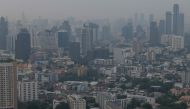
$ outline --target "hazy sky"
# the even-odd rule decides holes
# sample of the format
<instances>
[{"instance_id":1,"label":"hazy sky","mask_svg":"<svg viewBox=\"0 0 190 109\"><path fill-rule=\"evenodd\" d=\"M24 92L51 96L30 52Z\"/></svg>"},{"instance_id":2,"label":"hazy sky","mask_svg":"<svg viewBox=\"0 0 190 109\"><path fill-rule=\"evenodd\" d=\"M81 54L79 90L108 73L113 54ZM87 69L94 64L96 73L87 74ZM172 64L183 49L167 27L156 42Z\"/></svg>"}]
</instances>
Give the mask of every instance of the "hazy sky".
<instances>
[{"instance_id":1,"label":"hazy sky","mask_svg":"<svg viewBox=\"0 0 190 109\"><path fill-rule=\"evenodd\" d=\"M188 19L190 18L190 0L0 0L0 15L2 16L6 16L10 19L16 18L20 18L22 14L20 13L24 12L27 17L36 17L40 16L46 18L52 18L57 19L55 18L61 19L65 17L71 16L76 17L81 19L86 18L84 19L99 18L116 18L127 17L131 15L134 15L135 12L139 13L143 12L150 13L155 13L155 16L159 17L164 15L166 10L172 10L172 5L175 3L179 3L180 5L181 10L185 13Z\"/></svg>"}]
</instances>

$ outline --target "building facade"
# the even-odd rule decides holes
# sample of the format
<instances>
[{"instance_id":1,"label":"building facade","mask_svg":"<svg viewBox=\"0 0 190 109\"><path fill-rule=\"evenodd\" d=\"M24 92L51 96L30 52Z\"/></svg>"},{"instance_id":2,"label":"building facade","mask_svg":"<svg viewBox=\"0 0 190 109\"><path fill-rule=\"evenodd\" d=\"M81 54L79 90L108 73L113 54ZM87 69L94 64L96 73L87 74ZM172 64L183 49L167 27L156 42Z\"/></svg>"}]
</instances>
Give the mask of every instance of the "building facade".
<instances>
[{"instance_id":1,"label":"building facade","mask_svg":"<svg viewBox=\"0 0 190 109\"><path fill-rule=\"evenodd\" d=\"M17 87L16 83L17 85L16 70L16 64L13 64L15 63L8 60L1 60L0 63L0 109L17 109Z\"/></svg>"},{"instance_id":2,"label":"building facade","mask_svg":"<svg viewBox=\"0 0 190 109\"><path fill-rule=\"evenodd\" d=\"M38 98L38 82L32 81L26 82L28 81L20 81L22 82L18 82L18 97L21 102L26 102L31 101L38 100L39 96Z\"/></svg>"}]
</instances>

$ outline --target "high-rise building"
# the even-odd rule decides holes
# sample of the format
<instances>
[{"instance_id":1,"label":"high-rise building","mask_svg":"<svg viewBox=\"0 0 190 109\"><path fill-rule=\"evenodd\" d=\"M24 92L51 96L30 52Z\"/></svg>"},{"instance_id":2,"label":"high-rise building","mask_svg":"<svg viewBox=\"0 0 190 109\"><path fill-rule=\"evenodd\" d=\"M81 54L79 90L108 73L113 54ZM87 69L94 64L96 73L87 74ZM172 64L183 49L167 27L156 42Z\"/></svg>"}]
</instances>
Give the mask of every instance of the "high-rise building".
<instances>
[{"instance_id":1,"label":"high-rise building","mask_svg":"<svg viewBox=\"0 0 190 109\"><path fill-rule=\"evenodd\" d=\"M164 20L160 20L159 25L159 34L161 35L165 34L165 21Z\"/></svg>"},{"instance_id":2,"label":"high-rise building","mask_svg":"<svg viewBox=\"0 0 190 109\"><path fill-rule=\"evenodd\" d=\"M69 44L69 33L68 32L64 30L65 31L59 31L58 34L58 47L61 48L68 48Z\"/></svg>"},{"instance_id":3,"label":"high-rise building","mask_svg":"<svg viewBox=\"0 0 190 109\"><path fill-rule=\"evenodd\" d=\"M158 27L156 22L151 22L150 27L150 42L152 46L158 46L160 43L160 37Z\"/></svg>"},{"instance_id":4,"label":"high-rise building","mask_svg":"<svg viewBox=\"0 0 190 109\"><path fill-rule=\"evenodd\" d=\"M69 55L70 55L73 60L74 58L74 60L79 58L80 56L80 43L78 42L71 42L69 45Z\"/></svg>"},{"instance_id":5,"label":"high-rise building","mask_svg":"<svg viewBox=\"0 0 190 109\"><path fill-rule=\"evenodd\" d=\"M166 34L171 34L172 32L172 13L170 12L166 12Z\"/></svg>"},{"instance_id":6,"label":"high-rise building","mask_svg":"<svg viewBox=\"0 0 190 109\"><path fill-rule=\"evenodd\" d=\"M12 61L8 59L0 59L0 109L17 109L17 81L16 68L16 64Z\"/></svg>"},{"instance_id":7,"label":"high-rise building","mask_svg":"<svg viewBox=\"0 0 190 109\"><path fill-rule=\"evenodd\" d=\"M179 16L179 24L178 28L179 32L179 35L182 35L183 37L184 33L184 13L180 13Z\"/></svg>"},{"instance_id":8,"label":"high-rise building","mask_svg":"<svg viewBox=\"0 0 190 109\"><path fill-rule=\"evenodd\" d=\"M5 21L7 20L3 17L1 17L0 20L0 49L6 50L6 44L7 46L6 42L7 44L6 38L7 40L8 30L8 21Z\"/></svg>"},{"instance_id":9,"label":"high-rise building","mask_svg":"<svg viewBox=\"0 0 190 109\"><path fill-rule=\"evenodd\" d=\"M82 55L85 56L86 56L89 51L93 51L92 50L94 46L94 42L96 42L94 40L96 39L94 39L97 35L97 30L96 25L94 28L94 25L90 23L86 24L84 24L82 29L81 30L81 43Z\"/></svg>"},{"instance_id":10,"label":"high-rise building","mask_svg":"<svg viewBox=\"0 0 190 109\"><path fill-rule=\"evenodd\" d=\"M27 29L21 29L17 36L17 38L15 42L15 55L16 59L20 59L26 62L26 60L27 62L30 56L31 50L31 44L30 35Z\"/></svg>"},{"instance_id":11,"label":"high-rise building","mask_svg":"<svg viewBox=\"0 0 190 109\"><path fill-rule=\"evenodd\" d=\"M128 23L127 25L122 28L122 35L125 37L126 41L130 42L131 40L132 42L133 36L133 24L132 23Z\"/></svg>"},{"instance_id":12,"label":"high-rise building","mask_svg":"<svg viewBox=\"0 0 190 109\"><path fill-rule=\"evenodd\" d=\"M72 41L75 39L73 38L71 33L72 31L71 27L69 23L69 21L64 21L62 25L60 26L60 30L66 30L68 32L69 40Z\"/></svg>"},{"instance_id":13,"label":"high-rise building","mask_svg":"<svg viewBox=\"0 0 190 109\"><path fill-rule=\"evenodd\" d=\"M153 22L154 20L154 16L155 15L151 14L149 16L149 23Z\"/></svg>"},{"instance_id":14,"label":"high-rise building","mask_svg":"<svg viewBox=\"0 0 190 109\"><path fill-rule=\"evenodd\" d=\"M93 35L92 40L94 41L92 41L94 45L98 40L98 32L99 26L97 24L93 23L89 23L89 27L90 27L92 32L91 33L92 37Z\"/></svg>"},{"instance_id":15,"label":"high-rise building","mask_svg":"<svg viewBox=\"0 0 190 109\"><path fill-rule=\"evenodd\" d=\"M81 43L82 55L85 56L86 56L88 51L92 49L92 46L90 33L88 28L83 28L81 32L82 32L82 36L81 34L82 38L80 39L82 39Z\"/></svg>"},{"instance_id":16,"label":"high-rise building","mask_svg":"<svg viewBox=\"0 0 190 109\"><path fill-rule=\"evenodd\" d=\"M178 35L179 33L179 29L178 31L179 27L179 5L178 4L174 4L173 9L173 34Z\"/></svg>"},{"instance_id":17,"label":"high-rise building","mask_svg":"<svg viewBox=\"0 0 190 109\"><path fill-rule=\"evenodd\" d=\"M26 102L31 101L38 100L39 96L38 98L38 92L39 94L38 89L38 82L34 81L22 81L18 82L18 97L21 102Z\"/></svg>"},{"instance_id":18,"label":"high-rise building","mask_svg":"<svg viewBox=\"0 0 190 109\"><path fill-rule=\"evenodd\" d=\"M58 46L57 42L57 38L53 31L51 30L45 30L43 31L39 31L41 32L37 33L38 40L38 44L41 49L46 50L53 50L57 49L57 44Z\"/></svg>"},{"instance_id":19,"label":"high-rise building","mask_svg":"<svg viewBox=\"0 0 190 109\"><path fill-rule=\"evenodd\" d=\"M110 25L104 25L102 28L101 34L102 34L101 40L108 40L112 37L111 34L111 29Z\"/></svg>"}]
</instances>

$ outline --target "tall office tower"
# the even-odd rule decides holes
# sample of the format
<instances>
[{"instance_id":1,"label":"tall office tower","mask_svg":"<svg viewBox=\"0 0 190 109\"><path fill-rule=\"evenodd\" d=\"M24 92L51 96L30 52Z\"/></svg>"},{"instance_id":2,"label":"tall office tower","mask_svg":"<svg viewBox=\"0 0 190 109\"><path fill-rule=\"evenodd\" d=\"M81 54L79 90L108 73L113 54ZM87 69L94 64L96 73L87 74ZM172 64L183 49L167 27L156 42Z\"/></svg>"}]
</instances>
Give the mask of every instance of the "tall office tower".
<instances>
[{"instance_id":1,"label":"tall office tower","mask_svg":"<svg viewBox=\"0 0 190 109\"><path fill-rule=\"evenodd\" d=\"M71 57L71 58L75 60L79 58L80 56L80 43L78 42L71 42L69 45L69 54Z\"/></svg>"},{"instance_id":2,"label":"tall office tower","mask_svg":"<svg viewBox=\"0 0 190 109\"><path fill-rule=\"evenodd\" d=\"M74 39L72 36L72 32L71 27L69 23L69 21L64 21L62 25L61 25L59 29L62 30L66 30L68 33L70 42L71 41L75 40Z\"/></svg>"},{"instance_id":3,"label":"tall office tower","mask_svg":"<svg viewBox=\"0 0 190 109\"><path fill-rule=\"evenodd\" d=\"M161 35L165 34L165 21L164 20L160 20L159 25L159 34Z\"/></svg>"},{"instance_id":4,"label":"tall office tower","mask_svg":"<svg viewBox=\"0 0 190 109\"><path fill-rule=\"evenodd\" d=\"M6 41L7 43L6 39L8 34L8 21L5 21L7 20L3 17L1 17L0 20L0 49L6 50Z\"/></svg>"},{"instance_id":5,"label":"tall office tower","mask_svg":"<svg viewBox=\"0 0 190 109\"><path fill-rule=\"evenodd\" d=\"M104 25L102 28L101 35L101 37L102 35L101 40L108 40L112 37L111 33L111 29L110 25Z\"/></svg>"},{"instance_id":6,"label":"tall office tower","mask_svg":"<svg viewBox=\"0 0 190 109\"><path fill-rule=\"evenodd\" d=\"M58 34L58 47L61 48L68 48L69 46L69 33L65 30L61 31L59 31Z\"/></svg>"},{"instance_id":7,"label":"tall office tower","mask_svg":"<svg viewBox=\"0 0 190 109\"><path fill-rule=\"evenodd\" d=\"M93 44L95 44L98 40L98 32L99 26L97 24L93 23L90 23L88 24L90 29L91 29L91 35L93 36L92 39Z\"/></svg>"},{"instance_id":8,"label":"tall office tower","mask_svg":"<svg viewBox=\"0 0 190 109\"><path fill-rule=\"evenodd\" d=\"M179 27L179 5L178 4L174 4L173 11L173 34L178 35L179 35L179 29L178 31Z\"/></svg>"},{"instance_id":9,"label":"tall office tower","mask_svg":"<svg viewBox=\"0 0 190 109\"><path fill-rule=\"evenodd\" d=\"M145 16L142 12L140 15L140 24L143 28L145 24Z\"/></svg>"},{"instance_id":10,"label":"tall office tower","mask_svg":"<svg viewBox=\"0 0 190 109\"><path fill-rule=\"evenodd\" d=\"M134 24L136 28L138 25L138 19L139 21L138 16L138 15L139 14L135 13L134 18L135 19Z\"/></svg>"},{"instance_id":11,"label":"tall office tower","mask_svg":"<svg viewBox=\"0 0 190 109\"><path fill-rule=\"evenodd\" d=\"M170 12L166 12L166 34L171 34L172 32L172 13Z\"/></svg>"},{"instance_id":12,"label":"tall office tower","mask_svg":"<svg viewBox=\"0 0 190 109\"><path fill-rule=\"evenodd\" d=\"M179 35L183 36L184 34L184 13L180 13L179 18L179 27L178 25L179 29L178 27L179 33Z\"/></svg>"},{"instance_id":13,"label":"tall office tower","mask_svg":"<svg viewBox=\"0 0 190 109\"><path fill-rule=\"evenodd\" d=\"M132 23L128 23L127 25L122 28L122 35L125 37L126 41L130 42L131 40L132 42L133 36L133 24Z\"/></svg>"},{"instance_id":14,"label":"tall office tower","mask_svg":"<svg viewBox=\"0 0 190 109\"><path fill-rule=\"evenodd\" d=\"M17 81L16 68L16 64L14 62L9 59L0 59L0 109L17 109Z\"/></svg>"},{"instance_id":15,"label":"tall office tower","mask_svg":"<svg viewBox=\"0 0 190 109\"><path fill-rule=\"evenodd\" d=\"M85 56L88 54L86 53L92 49L92 42L91 41L92 37L91 37L89 28L85 27L83 27L83 29L81 31L81 35L82 39L81 37L81 43L82 55Z\"/></svg>"},{"instance_id":16,"label":"tall office tower","mask_svg":"<svg viewBox=\"0 0 190 109\"><path fill-rule=\"evenodd\" d=\"M97 29L95 28L94 27L91 23L87 23L89 24L84 24L82 29L81 32L81 38L82 36L81 41L81 45L83 57L84 55L85 57L90 50L91 52L94 46L94 37L98 36L97 35Z\"/></svg>"},{"instance_id":17,"label":"tall office tower","mask_svg":"<svg viewBox=\"0 0 190 109\"><path fill-rule=\"evenodd\" d=\"M149 16L149 23L153 22L154 20L154 16L155 15L151 14Z\"/></svg>"},{"instance_id":18,"label":"tall office tower","mask_svg":"<svg viewBox=\"0 0 190 109\"><path fill-rule=\"evenodd\" d=\"M30 56L31 50L31 44L30 35L27 29L21 29L17 36L17 38L15 42L15 55L16 59L20 59L26 62L26 60L27 62Z\"/></svg>"},{"instance_id":19,"label":"tall office tower","mask_svg":"<svg viewBox=\"0 0 190 109\"><path fill-rule=\"evenodd\" d=\"M53 31L51 30L42 30L44 31L39 31L41 32L37 33L38 40L39 44L38 42L39 47L43 50L56 50L57 48L57 44L58 46L57 42L57 38Z\"/></svg>"},{"instance_id":20,"label":"tall office tower","mask_svg":"<svg viewBox=\"0 0 190 109\"><path fill-rule=\"evenodd\" d=\"M160 43L160 37L158 27L156 22L151 22L150 27L150 42L152 46L158 46Z\"/></svg>"}]
</instances>

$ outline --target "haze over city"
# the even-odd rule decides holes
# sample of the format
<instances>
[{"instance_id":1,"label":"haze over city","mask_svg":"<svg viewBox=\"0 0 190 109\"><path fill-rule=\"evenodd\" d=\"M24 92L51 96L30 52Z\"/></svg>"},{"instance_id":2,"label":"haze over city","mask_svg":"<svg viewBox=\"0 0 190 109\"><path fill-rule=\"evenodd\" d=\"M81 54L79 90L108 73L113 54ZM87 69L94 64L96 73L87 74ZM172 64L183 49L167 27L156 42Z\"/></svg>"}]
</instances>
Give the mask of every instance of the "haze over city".
<instances>
[{"instance_id":1,"label":"haze over city","mask_svg":"<svg viewBox=\"0 0 190 109\"><path fill-rule=\"evenodd\" d=\"M190 19L189 9L190 11L190 5L189 7L190 1L188 0L0 0L1 4L0 5L0 12L2 16L7 16L9 19L20 18L23 12L25 13L25 14L28 18L33 17L37 17L41 16L43 18L58 19L62 19L73 16L74 17L84 20L85 19L100 19L107 18L111 19L118 18L125 18L129 17L135 13L143 13L147 14L154 13L158 18L163 16L165 11L170 10L171 10L172 5L175 3L179 3L180 7L181 5L181 10L187 15L186 19Z\"/></svg>"}]
</instances>

